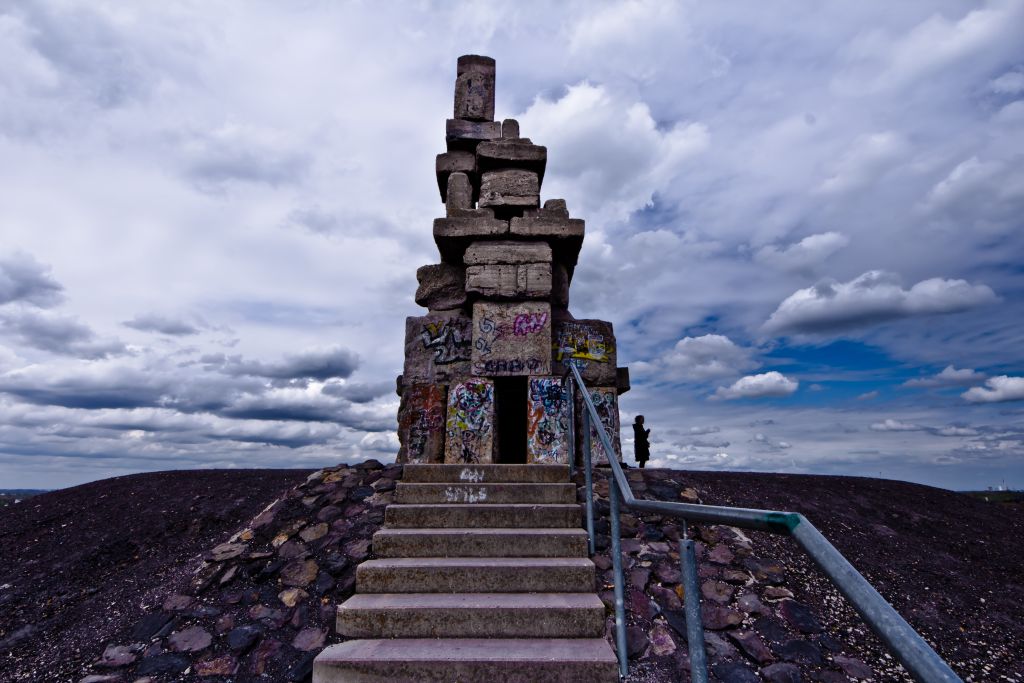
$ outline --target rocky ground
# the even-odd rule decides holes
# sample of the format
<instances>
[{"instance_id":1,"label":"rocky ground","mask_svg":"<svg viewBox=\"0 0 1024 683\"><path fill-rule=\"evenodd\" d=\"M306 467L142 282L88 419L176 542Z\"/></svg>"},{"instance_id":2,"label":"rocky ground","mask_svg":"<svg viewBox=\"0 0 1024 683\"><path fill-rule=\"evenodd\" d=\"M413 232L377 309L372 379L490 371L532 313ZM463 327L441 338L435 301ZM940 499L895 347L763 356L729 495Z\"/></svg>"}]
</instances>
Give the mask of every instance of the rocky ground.
<instances>
[{"instance_id":1,"label":"rocky ground","mask_svg":"<svg viewBox=\"0 0 1024 683\"><path fill-rule=\"evenodd\" d=\"M629 471L636 495L655 499L803 512L967 681L1024 681L1024 627L1019 618L1024 592L1024 569L1017 556L1024 520L1019 510L985 503L949 491L900 482L858 478L732 473L705 473L664 470ZM731 683L852 680L911 681L840 595L791 540L784 537L720 526L690 525L690 537L697 541L707 645L713 678ZM623 515L628 617L632 681L671 681L688 669L684 621L679 592L678 523L652 515ZM606 498L598 498L597 536L604 600L612 605ZM606 495L607 482L599 476L597 490Z\"/></svg>"},{"instance_id":2,"label":"rocky ground","mask_svg":"<svg viewBox=\"0 0 1024 683\"><path fill-rule=\"evenodd\" d=\"M288 471L167 472L114 479L49 494L0 513L0 680L81 682L244 681L305 681L316 653L338 637L332 633L334 607L352 594L355 565L372 554L370 539L381 522L401 468L371 461L354 467L340 466L315 473ZM1024 571L1015 555L1024 526L1020 508L989 504L940 489L874 479L657 470L629 471L636 493L648 498L803 511L968 681L1023 681L1024 626L1018 621L1024 593ZM722 681L907 681L908 677L792 541L778 536L714 526L690 526L691 537L698 541L706 633L714 679ZM623 519L632 682L688 680L679 585L678 523L655 516L626 514ZM608 554L606 482L598 476L597 566L602 597L611 605L611 562Z\"/></svg>"}]
</instances>

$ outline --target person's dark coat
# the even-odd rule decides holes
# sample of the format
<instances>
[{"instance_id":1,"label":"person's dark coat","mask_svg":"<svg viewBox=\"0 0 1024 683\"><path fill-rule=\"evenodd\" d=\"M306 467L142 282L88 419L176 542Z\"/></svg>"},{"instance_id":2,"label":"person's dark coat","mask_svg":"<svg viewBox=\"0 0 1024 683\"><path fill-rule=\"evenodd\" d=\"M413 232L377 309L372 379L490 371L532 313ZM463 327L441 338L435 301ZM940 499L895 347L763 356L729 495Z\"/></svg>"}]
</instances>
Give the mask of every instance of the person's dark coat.
<instances>
[{"instance_id":1,"label":"person's dark coat","mask_svg":"<svg viewBox=\"0 0 1024 683\"><path fill-rule=\"evenodd\" d=\"M650 429L644 429L643 425L635 423L633 424L634 436L634 449L636 462L645 462L649 459L650 453L649 437Z\"/></svg>"}]
</instances>

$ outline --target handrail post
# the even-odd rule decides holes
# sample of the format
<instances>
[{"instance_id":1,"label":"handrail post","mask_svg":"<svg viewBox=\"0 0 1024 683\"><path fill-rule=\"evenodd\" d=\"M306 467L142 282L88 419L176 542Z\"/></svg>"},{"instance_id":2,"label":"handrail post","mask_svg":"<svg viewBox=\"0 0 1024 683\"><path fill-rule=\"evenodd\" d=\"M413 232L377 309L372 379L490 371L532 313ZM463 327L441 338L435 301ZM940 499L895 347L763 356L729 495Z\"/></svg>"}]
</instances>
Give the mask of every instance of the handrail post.
<instances>
[{"instance_id":1,"label":"handrail post","mask_svg":"<svg viewBox=\"0 0 1024 683\"><path fill-rule=\"evenodd\" d=\"M707 665L701 609L697 567L694 540L684 538L679 540L683 588L684 592L687 639L692 683L707 683L708 679Z\"/></svg>"},{"instance_id":2,"label":"handrail post","mask_svg":"<svg viewBox=\"0 0 1024 683\"><path fill-rule=\"evenodd\" d=\"M622 563L620 531L620 505L618 487L614 479L609 477L609 494L611 537L611 548L614 578L614 597L616 636L616 644L620 673L620 678L624 679L628 674L628 655L626 641L625 607L624 602L624 579Z\"/></svg>"},{"instance_id":3,"label":"handrail post","mask_svg":"<svg viewBox=\"0 0 1024 683\"><path fill-rule=\"evenodd\" d=\"M584 434L584 463L586 498L586 520L589 543L589 550L591 556L595 553L593 497L592 465L591 450L591 421L588 413L584 412L583 428Z\"/></svg>"}]
</instances>

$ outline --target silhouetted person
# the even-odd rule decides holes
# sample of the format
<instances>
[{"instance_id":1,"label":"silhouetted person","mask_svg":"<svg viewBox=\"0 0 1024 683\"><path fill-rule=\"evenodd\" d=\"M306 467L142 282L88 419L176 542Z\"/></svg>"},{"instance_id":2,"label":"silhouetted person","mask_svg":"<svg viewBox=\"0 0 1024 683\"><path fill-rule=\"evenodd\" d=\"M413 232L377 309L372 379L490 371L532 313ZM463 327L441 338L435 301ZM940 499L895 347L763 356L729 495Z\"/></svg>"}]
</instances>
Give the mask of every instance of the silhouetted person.
<instances>
[{"instance_id":1,"label":"silhouetted person","mask_svg":"<svg viewBox=\"0 0 1024 683\"><path fill-rule=\"evenodd\" d=\"M650 455L649 450L649 439L650 429L644 429L644 415L637 415L632 426L634 431L634 447L635 457L640 469L644 468L645 464L648 460Z\"/></svg>"}]
</instances>

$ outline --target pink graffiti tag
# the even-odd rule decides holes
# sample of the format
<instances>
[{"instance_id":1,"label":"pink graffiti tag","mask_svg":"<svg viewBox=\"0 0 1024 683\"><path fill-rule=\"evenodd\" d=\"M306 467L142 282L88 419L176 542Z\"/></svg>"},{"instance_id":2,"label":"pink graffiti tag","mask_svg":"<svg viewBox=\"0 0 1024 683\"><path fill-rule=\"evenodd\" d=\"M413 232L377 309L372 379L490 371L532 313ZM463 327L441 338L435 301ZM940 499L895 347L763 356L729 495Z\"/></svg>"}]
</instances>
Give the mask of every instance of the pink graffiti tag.
<instances>
[{"instance_id":1,"label":"pink graffiti tag","mask_svg":"<svg viewBox=\"0 0 1024 683\"><path fill-rule=\"evenodd\" d=\"M538 332L542 330L547 322L549 313L543 312L541 313L522 313L517 315L514 321L513 329L515 336L524 336Z\"/></svg>"}]
</instances>

